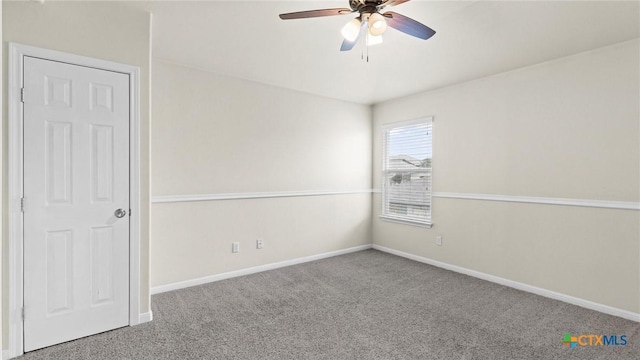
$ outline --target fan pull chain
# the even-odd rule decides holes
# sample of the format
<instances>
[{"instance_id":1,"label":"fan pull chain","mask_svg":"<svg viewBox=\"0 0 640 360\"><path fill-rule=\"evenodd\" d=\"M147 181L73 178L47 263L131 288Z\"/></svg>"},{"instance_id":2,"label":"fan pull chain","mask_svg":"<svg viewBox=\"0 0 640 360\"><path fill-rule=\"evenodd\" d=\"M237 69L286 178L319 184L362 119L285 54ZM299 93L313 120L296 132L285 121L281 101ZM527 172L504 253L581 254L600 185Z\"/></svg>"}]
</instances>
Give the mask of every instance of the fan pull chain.
<instances>
[{"instance_id":1,"label":"fan pull chain","mask_svg":"<svg viewBox=\"0 0 640 360\"><path fill-rule=\"evenodd\" d=\"M367 41L363 39L362 41L357 41L359 42L358 46L359 45L361 49L361 60L364 60L364 46L365 48L364 42Z\"/></svg>"},{"instance_id":2,"label":"fan pull chain","mask_svg":"<svg viewBox=\"0 0 640 360\"><path fill-rule=\"evenodd\" d=\"M368 36L364 36L366 37L363 40L363 47L366 48L366 61L368 64L369 60L369 40ZM364 55L365 54L361 55L361 57L364 61ZM365 49L362 49L363 53L365 52Z\"/></svg>"}]
</instances>

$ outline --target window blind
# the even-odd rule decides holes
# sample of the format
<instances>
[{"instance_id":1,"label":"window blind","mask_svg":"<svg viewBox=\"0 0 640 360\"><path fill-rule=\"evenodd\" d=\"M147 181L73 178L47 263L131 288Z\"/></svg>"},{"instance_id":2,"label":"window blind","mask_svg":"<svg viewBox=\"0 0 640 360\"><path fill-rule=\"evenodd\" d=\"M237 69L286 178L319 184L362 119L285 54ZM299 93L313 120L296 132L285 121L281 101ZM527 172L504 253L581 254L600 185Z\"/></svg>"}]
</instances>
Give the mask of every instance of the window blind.
<instances>
[{"instance_id":1,"label":"window blind","mask_svg":"<svg viewBox=\"0 0 640 360\"><path fill-rule=\"evenodd\" d=\"M432 117L419 120L388 125L383 127L383 156L382 217L394 220L431 226L432 141Z\"/></svg>"}]
</instances>

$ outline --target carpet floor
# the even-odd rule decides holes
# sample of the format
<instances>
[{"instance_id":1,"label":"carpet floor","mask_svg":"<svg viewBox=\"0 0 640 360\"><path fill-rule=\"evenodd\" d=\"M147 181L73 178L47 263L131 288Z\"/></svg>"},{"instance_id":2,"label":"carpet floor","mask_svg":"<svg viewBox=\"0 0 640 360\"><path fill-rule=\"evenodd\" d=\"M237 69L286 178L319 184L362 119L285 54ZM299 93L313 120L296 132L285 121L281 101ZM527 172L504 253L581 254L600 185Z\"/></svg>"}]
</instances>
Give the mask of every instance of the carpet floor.
<instances>
[{"instance_id":1,"label":"carpet floor","mask_svg":"<svg viewBox=\"0 0 640 360\"><path fill-rule=\"evenodd\" d=\"M509 359L640 359L640 324L535 295L373 250L368 250L350 254L156 295L152 297L153 321L139 326L122 328L29 353L20 358L24 360L47 359L356 359ZM626 335L627 346L576 346L573 350L562 344L565 332L574 335L587 334Z\"/></svg>"}]
</instances>

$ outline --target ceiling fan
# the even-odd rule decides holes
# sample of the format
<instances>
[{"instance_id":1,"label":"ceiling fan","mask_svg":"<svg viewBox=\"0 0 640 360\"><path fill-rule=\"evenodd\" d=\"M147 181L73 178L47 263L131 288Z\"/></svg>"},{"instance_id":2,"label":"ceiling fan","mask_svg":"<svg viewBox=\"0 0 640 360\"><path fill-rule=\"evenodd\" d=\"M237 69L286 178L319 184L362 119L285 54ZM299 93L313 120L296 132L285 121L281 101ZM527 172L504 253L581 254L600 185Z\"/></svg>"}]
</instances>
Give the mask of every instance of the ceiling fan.
<instances>
[{"instance_id":1,"label":"ceiling fan","mask_svg":"<svg viewBox=\"0 0 640 360\"><path fill-rule=\"evenodd\" d=\"M343 27L341 32L344 38L340 51L350 51L362 36L366 34L366 41L367 45L373 45L382 42L382 35L388 26L407 34L421 39L426 40L434 35L435 31L423 24L406 16L390 11L380 13L386 6L397 6L410 0L349 0L350 8L339 8L312 10L280 14L279 17L284 20L319 17L360 13L357 17L349 22Z\"/></svg>"}]
</instances>

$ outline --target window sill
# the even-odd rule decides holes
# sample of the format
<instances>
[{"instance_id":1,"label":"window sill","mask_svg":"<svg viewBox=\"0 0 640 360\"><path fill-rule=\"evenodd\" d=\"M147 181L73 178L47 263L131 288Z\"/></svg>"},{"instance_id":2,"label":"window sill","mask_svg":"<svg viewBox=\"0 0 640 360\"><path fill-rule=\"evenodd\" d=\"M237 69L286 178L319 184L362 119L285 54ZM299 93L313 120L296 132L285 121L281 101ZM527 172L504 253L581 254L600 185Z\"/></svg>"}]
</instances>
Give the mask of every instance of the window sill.
<instances>
[{"instance_id":1,"label":"window sill","mask_svg":"<svg viewBox=\"0 0 640 360\"><path fill-rule=\"evenodd\" d=\"M432 228L433 224L431 223L426 223L415 221L400 219L392 217L381 215L379 217L380 220L390 222L397 223L414 226L426 228Z\"/></svg>"}]
</instances>

